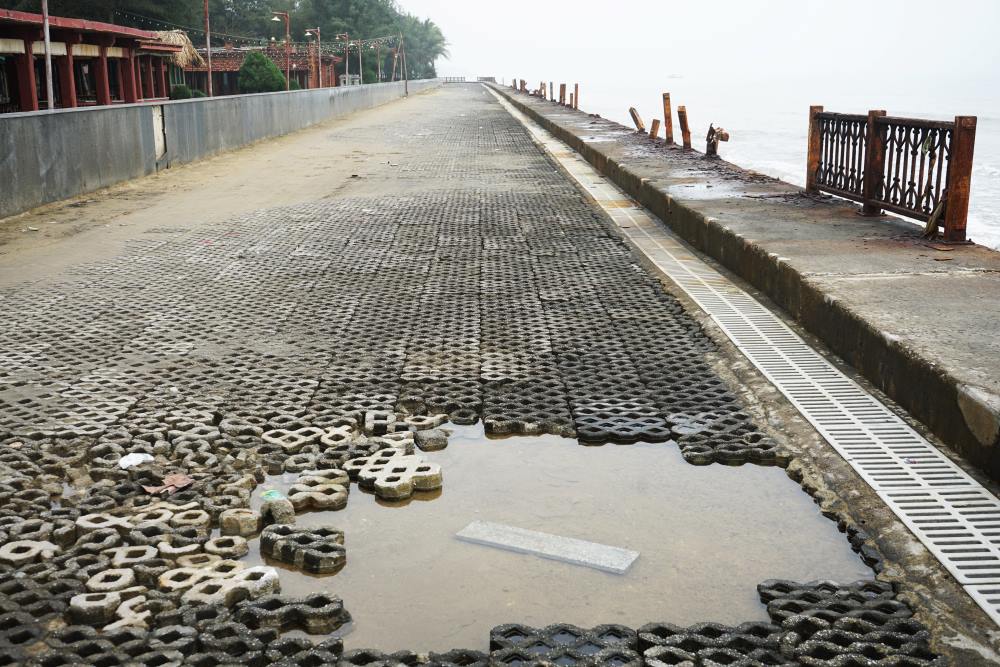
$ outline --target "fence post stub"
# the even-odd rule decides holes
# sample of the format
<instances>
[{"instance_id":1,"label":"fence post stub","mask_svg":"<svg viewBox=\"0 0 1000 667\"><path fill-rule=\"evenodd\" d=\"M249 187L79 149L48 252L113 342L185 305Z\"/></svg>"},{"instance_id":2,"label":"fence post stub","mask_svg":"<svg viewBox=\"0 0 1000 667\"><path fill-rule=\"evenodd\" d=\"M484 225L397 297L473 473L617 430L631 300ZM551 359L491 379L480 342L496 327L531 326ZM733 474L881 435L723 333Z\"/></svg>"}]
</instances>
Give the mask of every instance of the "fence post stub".
<instances>
[{"instance_id":1,"label":"fence post stub","mask_svg":"<svg viewBox=\"0 0 1000 667\"><path fill-rule=\"evenodd\" d=\"M817 192L816 181L816 177L820 167L821 145L821 128L817 115L823 112L824 107L820 105L810 106L809 112L808 135L806 190L810 192Z\"/></svg>"},{"instance_id":2,"label":"fence post stub","mask_svg":"<svg viewBox=\"0 0 1000 667\"><path fill-rule=\"evenodd\" d=\"M955 116L947 181L947 195L944 213L944 229L943 240L948 243L966 243L966 227L970 193L971 177L977 121L975 116Z\"/></svg>"},{"instance_id":3,"label":"fence post stub","mask_svg":"<svg viewBox=\"0 0 1000 667\"><path fill-rule=\"evenodd\" d=\"M863 202L861 214L865 216L878 216L882 214L882 208L874 202L878 199L877 191L884 167L885 157L885 144L884 137L876 123L876 119L886 115L886 110L869 110L867 118L866 136L864 158L864 170L862 186L862 198Z\"/></svg>"}]
</instances>

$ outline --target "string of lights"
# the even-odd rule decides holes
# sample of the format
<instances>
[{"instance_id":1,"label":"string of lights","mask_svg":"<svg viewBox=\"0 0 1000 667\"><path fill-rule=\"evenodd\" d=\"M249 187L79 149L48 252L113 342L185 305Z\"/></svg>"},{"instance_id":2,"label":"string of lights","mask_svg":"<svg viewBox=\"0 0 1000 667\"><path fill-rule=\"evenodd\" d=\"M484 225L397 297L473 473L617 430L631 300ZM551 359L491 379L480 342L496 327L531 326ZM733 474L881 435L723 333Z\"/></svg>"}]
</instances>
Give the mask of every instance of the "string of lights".
<instances>
[{"instance_id":1,"label":"string of lights","mask_svg":"<svg viewBox=\"0 0 1000 667\"><path fill-rule=\"evenodd\" d=\"M200 28L182 25L145 16L122 10L115 10L115 15L120 18L131 22L133 27L161 30L178 29L204 37L204 30ZM252 37L223 33L212 31L212 37L222 40L235 43L259 45L269 42L267 38Z\"/></svg>"},{"instance_id":2,"label":"string of lights","mask_svg":"<svg viewBox=\"0 0 1000 667\"><path fill-rule=\"evenodd\" d=\"M196 27L186 26L122 10L115 10L116 16L131 22L133 27L159 30L170 29L179 29L202 38L205 34L204 30ZM235 45L248 46L264 46L275 43L285 44L283 40L235 35L213 31L211 35L212 39ZM394 48L398 46L399 35L389 35L366 39L350 39L350 50L355 53L359 48L373 51L388 47ZM322 44L321 52L342 56L347 50L347 42L333 40ZM314 48L314 42L309 41L299 42L293 41L289 44L294 48ZM219 47L213 47L212 53L214 58Z\"/></svg>"}]
</instances>

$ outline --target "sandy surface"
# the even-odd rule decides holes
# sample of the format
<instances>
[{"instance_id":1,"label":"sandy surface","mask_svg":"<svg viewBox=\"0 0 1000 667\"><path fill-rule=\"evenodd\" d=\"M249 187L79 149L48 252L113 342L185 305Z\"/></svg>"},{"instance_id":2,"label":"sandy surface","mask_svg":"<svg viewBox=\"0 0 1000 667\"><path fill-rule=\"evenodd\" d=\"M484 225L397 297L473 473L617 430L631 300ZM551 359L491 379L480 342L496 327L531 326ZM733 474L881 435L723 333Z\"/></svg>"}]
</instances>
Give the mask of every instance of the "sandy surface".
<instances>
[{"instance_id":1,"label":"sandy surface","mask_svg":"<svg viewBox=\"0 0 1000 667\"><path fill-rule=\"evenodd\" d=\"M362 195L371 192L364 179L399 168L391 135L354 137L352 131L375 125L402 123L409 118L418 95L370 111L360 112L291 134L192 164L172 168L156 174L0 220L0 285L41 279L73 265L118 254L124 242L152 228L188 227L228 219L243 212L339 196Z\"/></svg>"}]
</instances>

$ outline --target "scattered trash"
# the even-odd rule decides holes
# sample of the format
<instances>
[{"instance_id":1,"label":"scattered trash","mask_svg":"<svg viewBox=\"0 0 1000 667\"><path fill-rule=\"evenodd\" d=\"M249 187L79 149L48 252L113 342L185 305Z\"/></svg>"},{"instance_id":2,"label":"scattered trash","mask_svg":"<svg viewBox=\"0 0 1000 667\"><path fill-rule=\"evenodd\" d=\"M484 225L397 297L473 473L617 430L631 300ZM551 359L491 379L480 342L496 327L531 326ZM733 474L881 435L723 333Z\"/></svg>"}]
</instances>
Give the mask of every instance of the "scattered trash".
<instances>
[{"instance_id":1,"label":"scattered trash","mask_svg":"<svg viewBox=\"0 0 1000 667\"><path fill-rule=\"evenodd\" d=\"M351 178L359 178L359 175L357 174L353 174L352 173Z\"/></svg>"},{"instance_id":2,"label":"scattered trash","mask_svg":"<svg viewBox=\"0 0 1000 667\"><path fill-rule=\"evenodd\" d=\"M274 489L264 491L261 495L261 498L266 501L270 501L279 500L285 499L285 495L281 491Z\"/></svg>"},{"instance_id":3,"label":"scattered trash","mask_svg":"<svg viewBox=\"0 0 1000 667\"><path fill-rule=\"evenodd\" d=\"M35 227L29 226L21 230L22 232L33 231L39 231L39 229Z\"/></svg>"},{"instance_id":4,"label":"scattered trash","mask_svg":"<svg viewBox=\"0 0 1000 667\"><path fill-rule=\"evenodd\" d=\"M143 486L143 489L148 493L155 495L171 495L175 493L179 490L191 485L195 481L186 474L172 474L164 477L162 486Z\"/></svg>"},{"instance_id":5,"label":"scattered trash","mask_svg":"<svg viewBox=\"0 0 1000 667\"><path fill-rule=\"evenodd\" d=\"M118 465L121 469L125 470L143 463L154 461L154 457L147 453L131 453L124 456L119 460Z\"/></svg>"}]
</instances>

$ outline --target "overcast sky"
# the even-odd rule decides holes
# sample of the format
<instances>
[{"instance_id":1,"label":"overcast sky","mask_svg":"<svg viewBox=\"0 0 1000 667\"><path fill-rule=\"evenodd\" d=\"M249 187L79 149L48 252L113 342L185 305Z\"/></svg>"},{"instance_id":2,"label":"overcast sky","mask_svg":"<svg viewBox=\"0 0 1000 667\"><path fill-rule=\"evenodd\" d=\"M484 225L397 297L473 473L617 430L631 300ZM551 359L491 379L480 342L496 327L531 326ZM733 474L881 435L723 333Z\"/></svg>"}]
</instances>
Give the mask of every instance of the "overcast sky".
<instances>
[{"instance_id":1,"label":"overcast sky","mask_svg":"<svg viewBox=\"0 0 1000 667\"><path fill-rule=\"evenodd\" d=\"M764 81L781 72L798 78L806 74L849 80L857 76L880 81L883 86L953 84L1000 85L1000 1L996 0L700 0L577 0L397 0L404 9L439 23L450 44L451 58L438 62L439 75L453 75L567 79L593 83L626 70L715 78L721 82L735 76Z\"/></svg>"}]
</instances>

